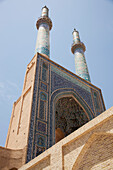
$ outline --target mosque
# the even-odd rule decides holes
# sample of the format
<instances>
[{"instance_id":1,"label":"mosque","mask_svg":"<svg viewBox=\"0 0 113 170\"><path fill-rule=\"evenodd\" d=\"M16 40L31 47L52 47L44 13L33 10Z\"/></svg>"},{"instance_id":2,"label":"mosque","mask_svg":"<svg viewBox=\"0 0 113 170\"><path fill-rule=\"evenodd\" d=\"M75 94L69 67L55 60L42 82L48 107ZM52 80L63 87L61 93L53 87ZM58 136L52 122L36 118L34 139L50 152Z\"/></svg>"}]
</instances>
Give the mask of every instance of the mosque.
<instances>
[{"instance_id":1,"label":"mosque","mask_svg":"<svg viewBox=\"0 0 113 170\"><path fill-rule=\"evenodd\" d=\"M12 113L5 146L6 147L0 147L0 170L27 170L25 169L33 170L61 170L88 170L113 169L113 150L112 152L113 144L113 107L106 111L102 94L100 89L92 84L84 54L86 49L85 45L80 39L79 33L75 28L72 34L73 36L73 43L71 49L72 52L75 57L75 64L76 74L73 73L56 63L50 59L50 31L52 28L52 22L49 16L49 10L45 5L42 9L41 17L37 21L36 25L38 32L35 55L27 66L23 87L22 94L13 105Z\"/></svg>"}]
</instances>

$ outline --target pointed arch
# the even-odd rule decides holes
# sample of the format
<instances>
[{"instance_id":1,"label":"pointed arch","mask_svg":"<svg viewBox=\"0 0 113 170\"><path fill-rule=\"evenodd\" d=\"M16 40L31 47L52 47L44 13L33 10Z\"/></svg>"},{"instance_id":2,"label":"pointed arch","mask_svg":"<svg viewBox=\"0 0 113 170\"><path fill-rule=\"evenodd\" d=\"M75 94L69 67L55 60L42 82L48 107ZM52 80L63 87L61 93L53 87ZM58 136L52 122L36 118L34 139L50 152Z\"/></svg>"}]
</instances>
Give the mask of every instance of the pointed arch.
<instances>
[{"instance_id":1,"label":"pointed arch","mask_svg":"<svg viewBox=\"0 0 113 170\"><path fill-rule=\"evenodd\" d=\"M51 102L52 100L54 105L56 101L63 97L71 97L69 96L73 97L76 102L80 105L87 115L87 116L89 119L90 121L93 117L94 119L94 114L89 106L86 102L74 89L70 88L64 88L66 89L62 88L64 89L59 89L53 92L51 98Z\"/></svg>"},{"instance_id":2,"label":"pointed arch","mask_svg":"<svg viewBox=\"0 0 113 170\"><path fill-rule=\"evenodd\" d=\"M89 121L90 120L95 117L94 116L94 115L91 109L85 101L74 89L70 88L61 88L63 89L59 89L53 92L51 96L50 103L50 131L51 145L50 143L51 147L55 142L55 105L57 101L61 98L66 97L72 97L80 106L83 110Z\"/></svg>"}]
</instances>

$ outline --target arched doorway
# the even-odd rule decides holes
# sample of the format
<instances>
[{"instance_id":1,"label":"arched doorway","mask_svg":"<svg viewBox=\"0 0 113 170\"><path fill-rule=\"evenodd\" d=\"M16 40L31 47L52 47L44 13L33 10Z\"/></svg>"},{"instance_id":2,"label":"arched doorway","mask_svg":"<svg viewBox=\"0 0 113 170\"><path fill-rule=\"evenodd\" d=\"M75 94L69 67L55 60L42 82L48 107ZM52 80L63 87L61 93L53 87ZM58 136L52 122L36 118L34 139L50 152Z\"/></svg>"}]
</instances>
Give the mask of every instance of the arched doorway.
<instances>
[{"instance_id":1,"label":"arched doorway","mask_svg":"<svg viewBox=\"0 0 113 170\"><path fill-rule=\"evenodd\" d=\"M71 97L63 97L58 100L55 105L55 142L61 141L60 140L76 130L84 124L88 122L88 119L84 111L80 105L75 101L73 97L69 96Z\"/></svg>"}]
</instances>

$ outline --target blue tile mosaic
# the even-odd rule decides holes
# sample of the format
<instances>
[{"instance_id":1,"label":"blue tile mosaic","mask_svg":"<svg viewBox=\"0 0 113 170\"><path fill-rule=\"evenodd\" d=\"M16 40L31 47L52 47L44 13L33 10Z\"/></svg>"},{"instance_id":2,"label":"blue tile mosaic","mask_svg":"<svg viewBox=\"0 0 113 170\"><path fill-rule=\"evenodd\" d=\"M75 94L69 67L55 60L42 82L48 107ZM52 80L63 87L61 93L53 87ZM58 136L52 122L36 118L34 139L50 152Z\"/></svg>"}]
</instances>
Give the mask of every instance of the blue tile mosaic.
<instances>
[{"instance_id":1,"label":"blue tile mosaic","mask_svg":"<svg viewBox=\"0 0 113 170\"><path fill-rule=\"evenodd\" d=\"M37 156L44 152L45 150L45 148L43 147L37 147L36 153L36 157Z\"/></svg>"},{"instance_id":2,"label":"blue tile mosaic","mask_svg":"<svg viewBox=\"0 0 113 170\"><path fill-rule=\"evenodd\" d=\"M64 76L63 78L63 74L62 72L62 76L57 74L58 73L56 73L52 71L51 74L52 81L51 82L51 90L52 92L56 90L56 89L65 88L71 88L75 89L78 94L83 98L92 110L93 111L94 111L92 101L90 90L90 88L88 87L86 88L84 84L80 86L79 87L79 82L76 83L77 79L74 83L74 80L73 82L66 79L65 78ZM81 85L81 82L80 83Z\"/></svg>"},{"instance_id":3,"label":"blue tile mosaic","mask_svg":"<svg viewBox=\"0 0 113 170\"><path fill-rule=\"evenodd\" d=\"M28 143L28 147L27 154L26 163L30 161L32 158L32 153L33 139L35 129L34 128L35 114L36 103L37 93L36 94L37 90L38 77L39 69L39 59L37 62L36 71L35 82L34 89L33 98L32 109L31 114L30 127L29 134Z\"/></svg>"},{"instance_id":4,"label":"blue tile mosaic","mask_svg":"<svg viewBox=\"0 0 113 170\"><path fill-rule=\"evenodd\" d=\"M45 92L41 92L40 95L41 100L47 100L47 94Z\"/></svg>"},{"instance_id":5,"label":"blue tile mosaic","mask_svg":"<svg viewBox=\"0 0 113 170\"><path fill-rule=\"evenodd\" d=\"M42 90L47 91L47 85L41 82L41 89L44 89Z\"/></svg>"},{"instance_id":6,"label":"blue tile mosaic","mask_svg":"<svg viewBox=\"0 0 113 170\"><path fill-rule=\"evenodd\" d=\"M85 83L80 80L76 77L73 76L72 78L71 74L68 73L68 74L65 72L54 66L51 66L51 71L62 77L67 80L70 81L70 82L75 84L81 87L87 91L90 92L90 87L86 85L88 84L86 83Z\"/></svg>"},{"instance_id":7,"label":"blue tile mosaic","mask_svg":"<svg viewBox=\"0 0 113 170\"><path fill-rule=\"evenodd\" d=\"M26 162L28 162L36 156L36 152L39 153L36 151L37 145L37 140L36 136L37 132L45 134L47 133L47 125L45 124L46 112L46 106L47 94L45 92L39 91L41 90L39 85L42 81L42 76L41 71L42 73L41 61L39 66L39 58L38 61L36 71L35 83L34 87L33 102L32 107L31 120L30 124L29 139L28 145L27 158ZM38 114L39 107L39 96L41 100L40 101L46 103L44 104L45 108L44 110L44 108L42 104L41 103L41 108L39 112L40 114ZM39 122L38 118L44 119L42 120L45 122ZM47 145L46 148L48 148L48 143L46 140ZM49 66L45 67L43 64L44 67L42 68L46 68ZM45 150L45 148L41 149L44 150ZM38 149L40 149L39 146ZM42 113L43 111L43 115ZM39 117L37 116L39 115Z\"/></svg>"},{"instance_id":8,"label":"blue tile mosaic","mask_svg":"<svg viewBox=\"0 0 113 170\"><path fill-rule=\"evenodd\" d=\"M42 79L45 83L47 80L47 70L48 69L44 68L42 70Z\"/></svg>"},{"instance_id":9,"label":"blue tile mosaic","mask_svg":"<svg viewBox=\"0 0 113 170\"><path fill-rule=\"evenodd\" d=\"M42 122L38 121L38 129L37 130L46 134L46 124Z\"/></svg>"},{"instance_id":10,"label":"blue tile mosaic","mask_svg":"<svg viewBox=\"0 0 113 170\"><path fill-rule=\"evenodd\" d=\"M45 101L41 100L40 99L40 104L39 117L40 119L44 120L45 112Z\"/></svg>"},{"instance_id":11,"label":"blue tile mosaic","mask_svg":"<svg viewBox=\"0 0 113 170\"><path fill-rule=\"evenodd\" d=\"M42 147L46 147L46 136L41 135L37 134L37 145Z\"/></svg>"},{"instance_id":12,"label":"blue tile mosaic","mask_svg":"<svg viewBox=\"0 0 113 170\"><path fill-rule=\"evenodd\" d=\"M104 111L104 108L102 104L102 100L100 95L98 91L93 89L91 89L93 101L94 106L95 110L94 108L95 112L95 115L98 115Z\"/></svg>"}]
</instances>

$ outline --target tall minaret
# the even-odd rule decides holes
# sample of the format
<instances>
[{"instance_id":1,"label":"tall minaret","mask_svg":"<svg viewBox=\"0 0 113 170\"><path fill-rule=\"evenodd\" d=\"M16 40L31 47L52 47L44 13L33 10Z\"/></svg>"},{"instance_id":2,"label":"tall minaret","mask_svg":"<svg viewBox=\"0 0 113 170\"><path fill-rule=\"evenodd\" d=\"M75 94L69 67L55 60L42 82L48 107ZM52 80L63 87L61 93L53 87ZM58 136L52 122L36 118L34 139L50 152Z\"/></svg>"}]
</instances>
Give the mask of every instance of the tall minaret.
<instances>
[{"instance_id":1,"label":"tall minaret","mask_svg":"<svg viewBox=\"0 0 113 170\"><path fill-rule=\"evenodd\" d=\"M72 52L75 56L75 64L76 74L82 78L88 81L90 81L90 78L87 65L86 60L84 54L84 53L86 49L84 43L83 44L80 40L79 33L75 28L72 34L73 34L73 42L71 50Z\"/></svg>"},{"instance_id":2,"label":"tall minaret","mask_svg":"<svg viewBox=\"0 0 113 170\"><path fill-rule=\"evenodd\" d=\"M50 56L50 43L49 36L49 32L52 28L52 22L50 18L48 16L49 9L45 6L42 8L42 13L40 18L38 20L36 24L36 26L38 30L38 34L37 39L35 52L40 52L38 53L46 54L49 58Z\"/></svg>"}]
</instances>

